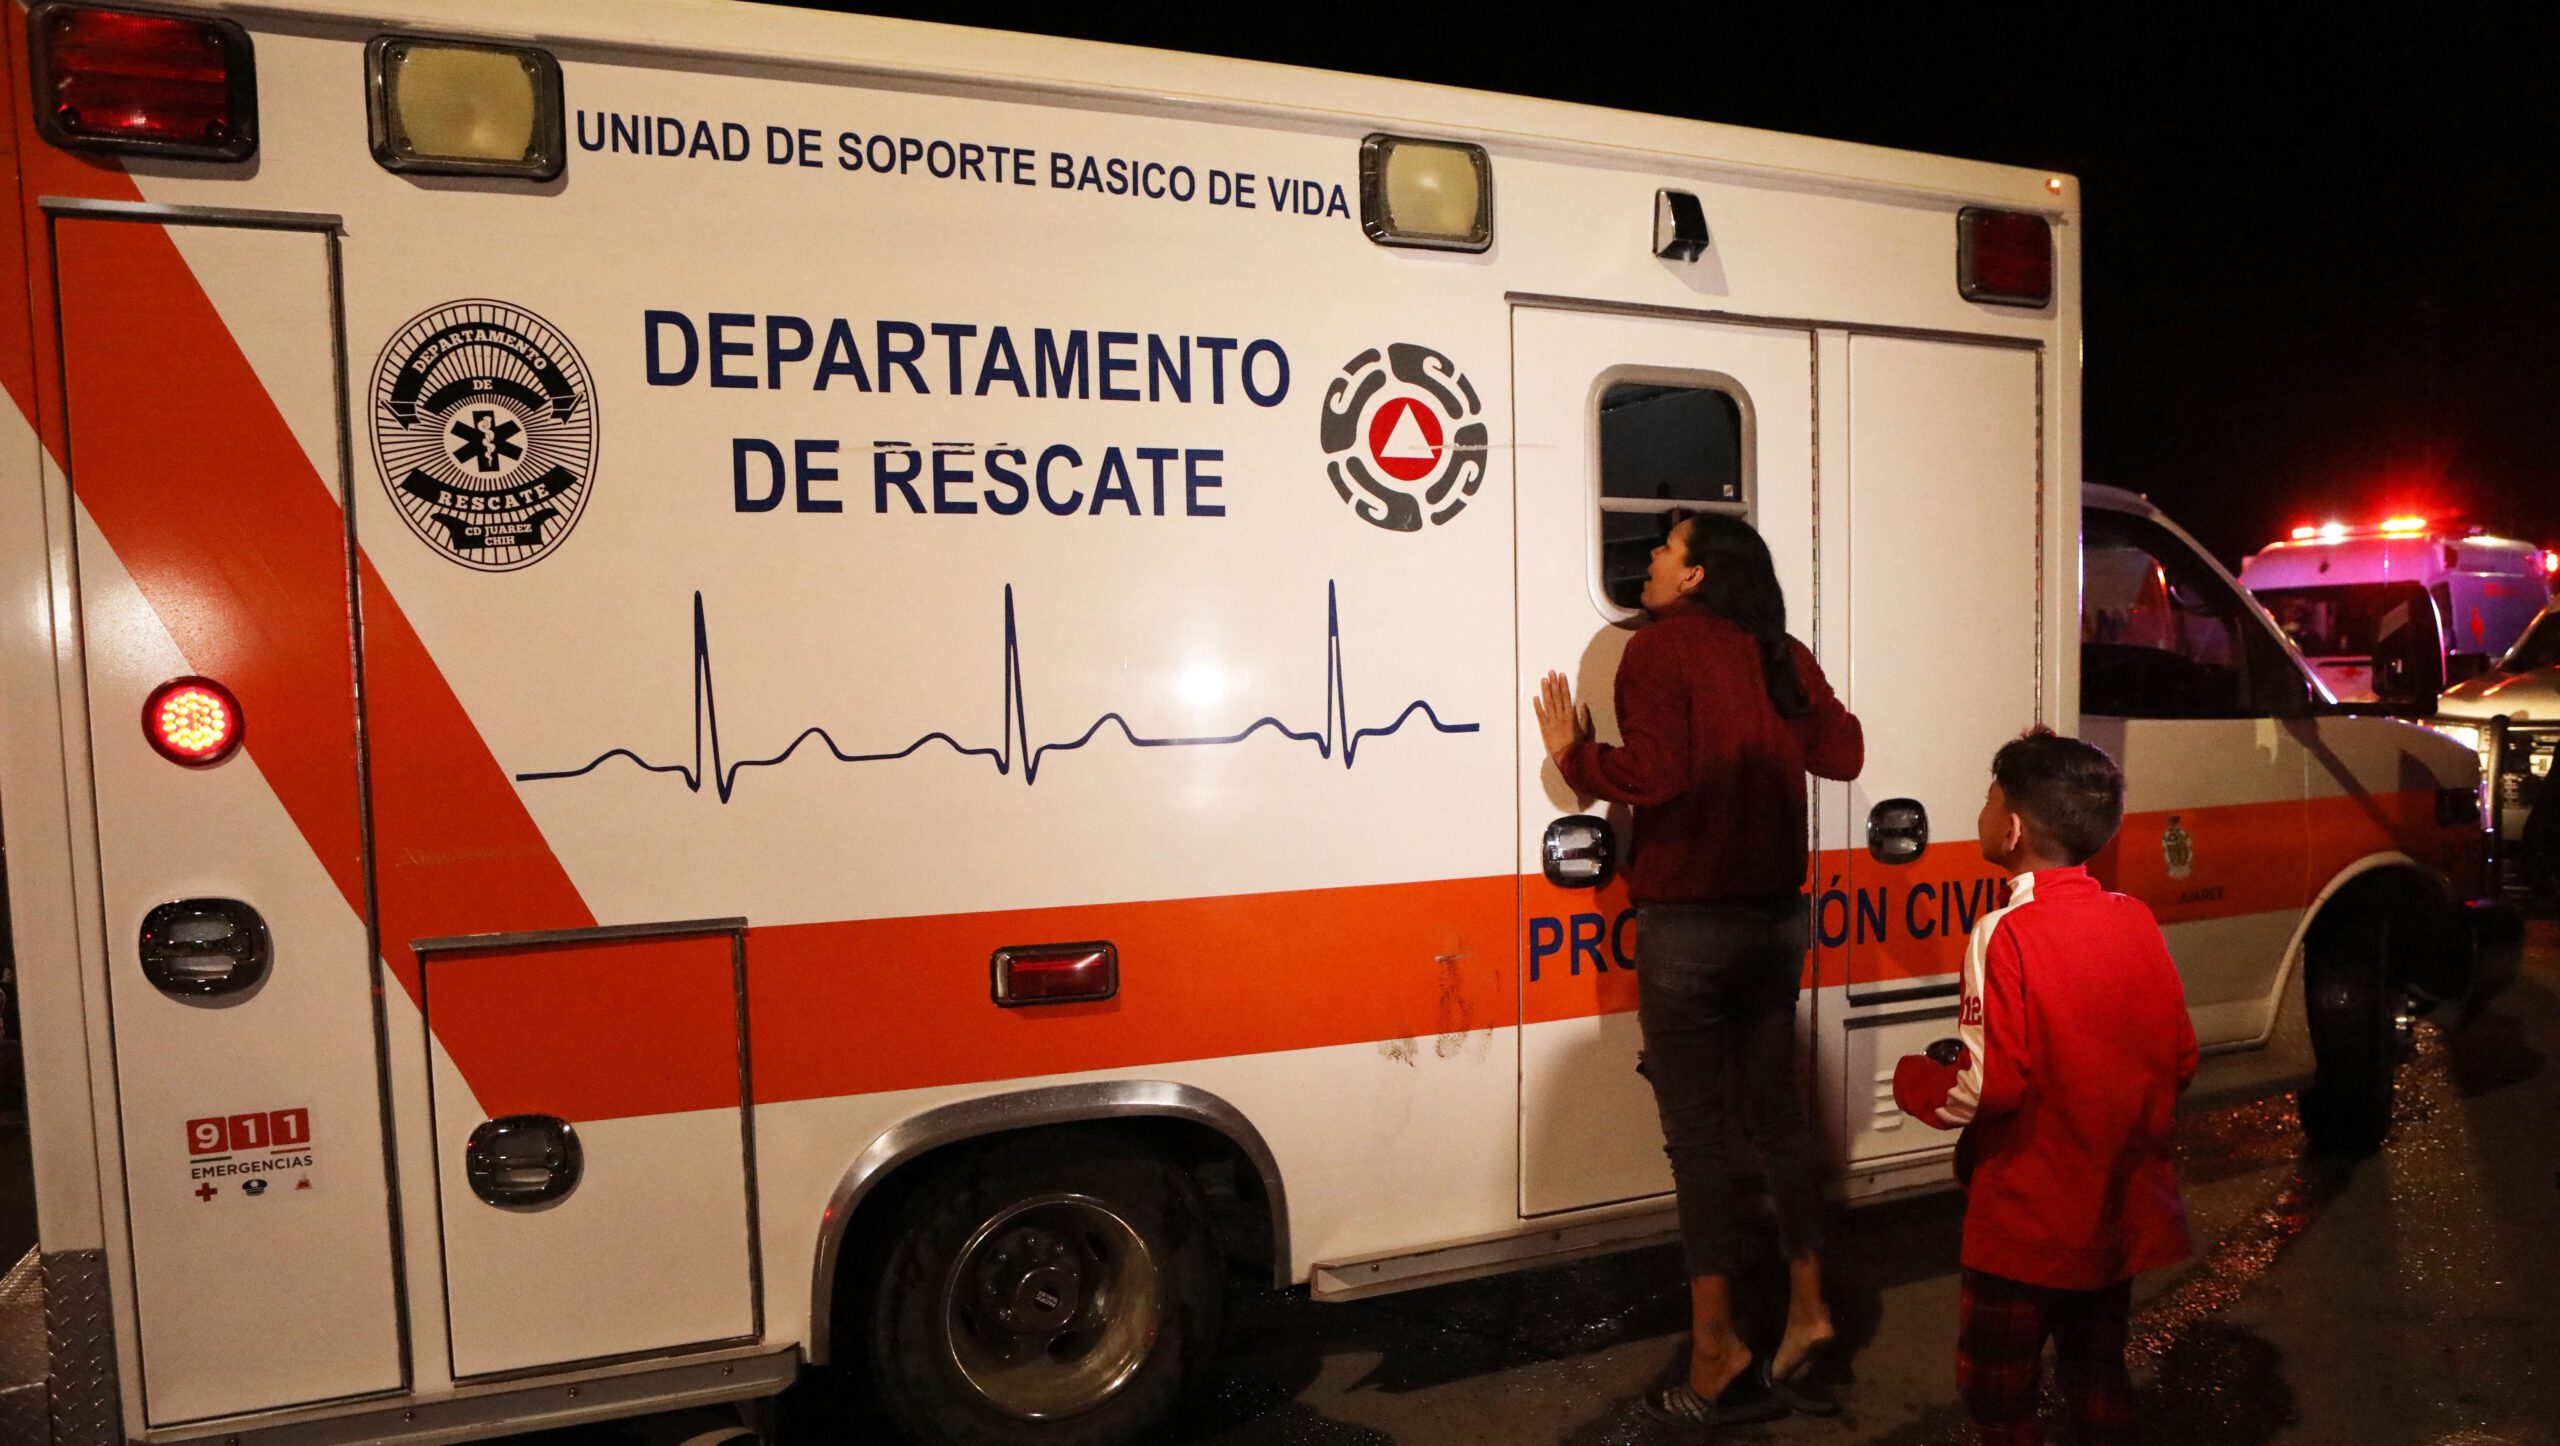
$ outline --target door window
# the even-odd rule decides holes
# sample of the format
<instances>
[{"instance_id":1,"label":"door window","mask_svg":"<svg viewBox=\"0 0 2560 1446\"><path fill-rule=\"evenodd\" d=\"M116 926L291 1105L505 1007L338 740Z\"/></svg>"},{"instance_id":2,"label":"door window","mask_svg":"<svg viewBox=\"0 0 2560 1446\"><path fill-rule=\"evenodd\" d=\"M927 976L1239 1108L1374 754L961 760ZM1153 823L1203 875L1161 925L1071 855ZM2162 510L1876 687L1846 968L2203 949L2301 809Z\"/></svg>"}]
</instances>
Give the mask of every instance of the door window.
<instances>
[{"instance_id":1,"label":"door window","mask_svg":"<svg viewBox=\"0 0 2560 1446\"><path fill-rule=\"evenodd\" d=\"M2085 516L2082 542L2081 705L2084 713L2107 717L2198 718L2269 716L2298 710L2310 697L2303 674L2228 585L2165 528L2122 514L2094 510Z\"/></svg>"},{"instance_id":2,"label":"door window","mask_svg":"<svg viewBox=\"0 0 2560 1446\"><path fill-rule=\"evenodd\" d=\"M1599 565L1603 592L1617 607L1636 609L1652 550L1662 539L1672 511L1720 511L1747 517L1742 446L1743 416L1737 398L1720 388L1621 380L1604 387L1598 399L1599 475Z\"/></svg>"}]
</instances>

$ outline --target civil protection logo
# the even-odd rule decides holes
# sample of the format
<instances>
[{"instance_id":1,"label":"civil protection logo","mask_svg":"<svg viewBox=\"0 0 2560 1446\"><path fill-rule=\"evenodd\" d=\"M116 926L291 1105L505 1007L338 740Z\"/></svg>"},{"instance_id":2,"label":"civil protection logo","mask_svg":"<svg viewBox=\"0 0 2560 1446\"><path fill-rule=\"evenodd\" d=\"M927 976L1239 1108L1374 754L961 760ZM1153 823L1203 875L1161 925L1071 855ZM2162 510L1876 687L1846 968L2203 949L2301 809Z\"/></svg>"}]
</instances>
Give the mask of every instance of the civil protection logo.
<instances>
[{"instance_id":1,"label":"civil protection logo","mask_svg":"<svg viewBox=\"0 0 2560 1446\"><path fill-rule=\"evenodd\" d=\"M1477 390L1444 354L1416 344L1400 343L1356 355L1326 389L1320 436L1332 485L1362 520L1388 530L1412 532L1448 522L1465 507L1483 482L1487 460L1487 431Z\"/></svg>"},{"instance_id":2,"label":"civil protection logo","mask_svg":"<svg viewBox=\"0 0 2560 1446\"><path fill-rule=\"evenodd\" d=\"M561 333L537 315L508 303L473 298L420 313L391 337L377 364L374 392L374 450L389 495L418 536L450 560L484 571L508 571L529 565L556 549L575 525L592 489L598 441L592 381L582 359Z\"/></svg>"}]
</instances>

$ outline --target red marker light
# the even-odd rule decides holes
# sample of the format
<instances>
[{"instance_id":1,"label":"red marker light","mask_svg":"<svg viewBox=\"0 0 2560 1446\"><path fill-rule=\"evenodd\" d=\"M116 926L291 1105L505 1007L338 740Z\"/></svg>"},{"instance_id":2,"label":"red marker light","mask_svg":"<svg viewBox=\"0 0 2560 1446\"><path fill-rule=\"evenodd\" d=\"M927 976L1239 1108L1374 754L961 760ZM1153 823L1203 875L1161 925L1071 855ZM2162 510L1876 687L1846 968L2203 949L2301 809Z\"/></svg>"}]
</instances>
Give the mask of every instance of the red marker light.
<instances>
[{"instance_id":1,"label":"red marker light","mask_svg":"<svg viewBox=\"0 0 2560 1446\"><path fill-rule=\"evenodd\" d=\"M2296 527L2291 530L2290 539L2294 541L2305 541L2315 539L2319 534L2319 529L2314 526L2305 525Z\"/></svg>"},{"instance_id":2,"label":"red marker light","mask_svg":"<svg viewBox=\"0 0 2560 1446\"><path fill-rule=\"evenodd\" d=\"M225 759L240 746L243 716L236 699L218 683L204 677L184 677L164 683L149 695L143 715L145 737L160 754L174 762L191 767L209 766Z\"/></svg>"},{"instance_id":3,"label":"red marker light","mask_svg":"<svg viewBox=\"0 0 2560 1446\"><path fill-rule=\"evenodd\" d=\"M1119 982L1117 949L1106 941L1055 945L1006 947L993 952L992 1001L1004 1007L1109 1000L1116 995Z\"/></svg>"},{"instance_id":4,"label":"red marker light","mask_svg":"<svg viewBox=\"0 0 2560 1446\"><path fill-rule=\"evenodd\" d=\"M2545 550L2544 555L2544 566L2547 574L2560 574L2560 550Z\"/></svg>"},{"instance_id":5,"label":"red marker light","mask_svg":"<svg viewBox=\"0 0 2560 1446\"><path fill-rule=\"evenodd\" d=\"M1958 288L1965 300L2041 308L2052 300L2054 289L2053 247L2050 223L2043 216L1966 206L1958 215Z\"/></svg>"},{"instance_id":6,"label":"red marker light","mask_svg":"<svg viewBox=\"0 0 2560 1446\"><path fill-rule=\"evenodd\" d=\"M2380 531L2392 535L2407 535L2421 533L2426 529L2428 522L2426 518L2405 516L2387 519L2381 525Z\"/></svg>"},{"instance_id":7,"label":"red marker light","mask_svg":"<svg viewBox=\"0 0 2560 1446\"><path fill-rule=\"evenodd\" d=\"M54 4L37 6L30 23L37 118L48 139L60 146L231 160L247 159L256 149L255 93L250 42L241 26L225 21Z\"/></svg>"}]
</instances>

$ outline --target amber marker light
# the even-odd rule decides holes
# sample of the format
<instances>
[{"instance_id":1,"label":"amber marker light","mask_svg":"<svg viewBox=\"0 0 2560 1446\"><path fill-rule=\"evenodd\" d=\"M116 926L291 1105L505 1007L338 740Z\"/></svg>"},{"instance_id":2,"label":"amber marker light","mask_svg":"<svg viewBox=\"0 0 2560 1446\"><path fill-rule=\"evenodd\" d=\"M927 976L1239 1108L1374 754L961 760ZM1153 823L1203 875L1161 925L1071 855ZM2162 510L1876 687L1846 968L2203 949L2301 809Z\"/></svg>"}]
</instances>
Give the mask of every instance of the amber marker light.
<instances>
[{"instance_id":1,"label":"amber marker light","mask_svg":"<svg viewBox=\"0 0 2560 1446\"><path fill-rule=\"evenodd\" d=\"M150 694L143 711L144 734L156 751L173 762L192 767L204 767L221 762L239 748L243 731L243 714L235 698L219 684L205 677L181 677L162 684Z\"/></svg>"}]
</instances>

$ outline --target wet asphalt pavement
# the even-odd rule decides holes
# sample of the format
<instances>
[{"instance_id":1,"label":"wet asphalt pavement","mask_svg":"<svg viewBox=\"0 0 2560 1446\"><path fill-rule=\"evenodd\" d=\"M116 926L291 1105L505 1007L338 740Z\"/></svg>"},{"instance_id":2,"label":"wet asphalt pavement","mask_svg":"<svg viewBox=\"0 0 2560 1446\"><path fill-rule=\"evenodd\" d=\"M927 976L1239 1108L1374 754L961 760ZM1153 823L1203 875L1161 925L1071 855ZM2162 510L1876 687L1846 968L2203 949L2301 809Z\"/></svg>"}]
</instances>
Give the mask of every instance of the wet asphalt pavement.
<instances>
[{"instance_id":1,"label":"wet asphalt pavement","mask_svg":"<svg viewBox=\"0 0 2560 1446\"><path fill-rule=\"evenodd\" d=\"M2560 922L2534 920L2520 982L2479 1018L2430 1023L2401 1079L2397 1123L2382 1153L2362 1161L2304 1158L2290 1098L2192 1115L2181 1124L2181 1159L2198 1254L2186 1264L2138 1281L2131 1353L2145 1440L2201 1446L2314 1443L2432 1446L2560 1446L2560 1066ZM1561 1268L1341 1305L1312 1304L1302 1292L1244 1291L1230 1298L1224 1358L1168 1440L1222 1446L1651 1446L1698 1438L1646 1420L1634 1398L1678 1361L1686 1336L1676 1252L1665 1246ZM1825 1253L1835 1315L1851 1351L1844 1414L1724 1432L1734 1442L1958 1444L1972 1440L1954 1395L1952 1348L1961 1199L1950 1195L1854 1211L1835 1224ZM825 1409L801 1408L788 1416L785 1445L873 1439ZM1767 1233L1759 1235L1737 1289L1776 1308L1784 1285ZM604 1446L623 1432L591 1431L538 1437L539 1446ZM2047 1401L2052 1439L2069 1438ZM1775 1339L1774 1310L1755 1338Z\"/></svg>"}]
</instances>

